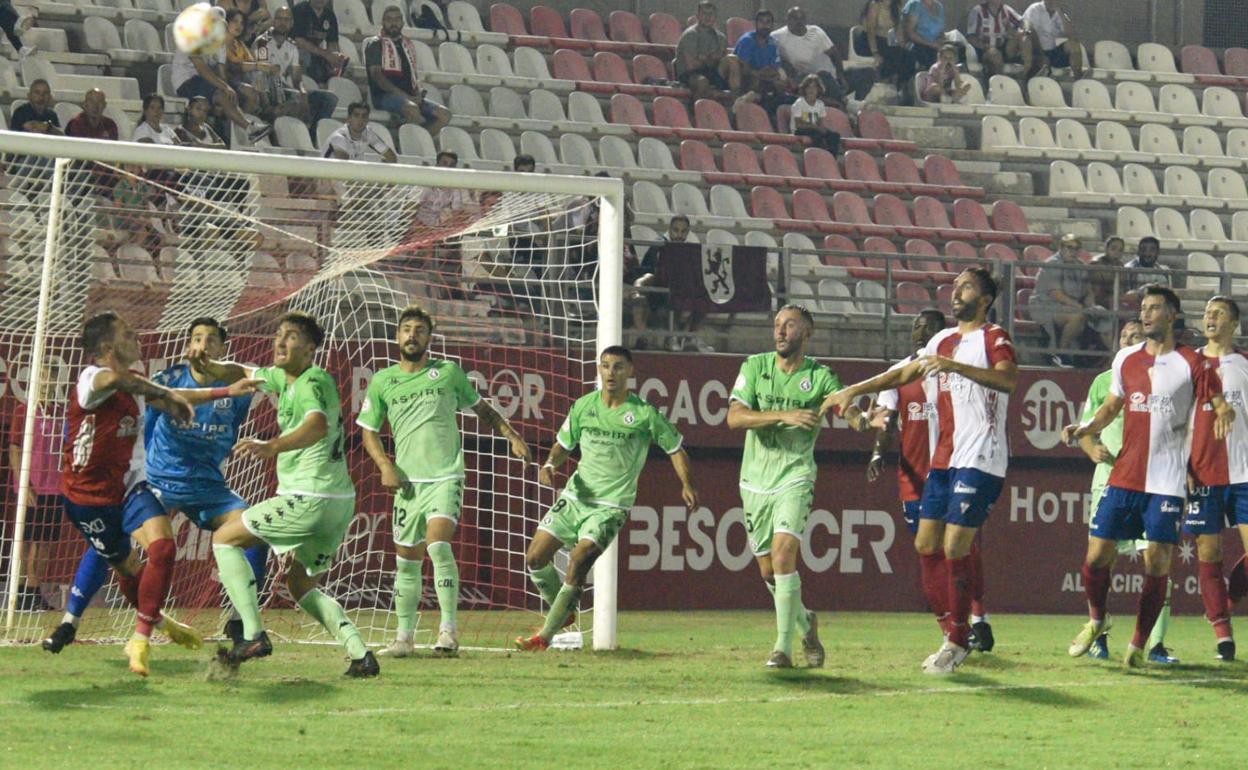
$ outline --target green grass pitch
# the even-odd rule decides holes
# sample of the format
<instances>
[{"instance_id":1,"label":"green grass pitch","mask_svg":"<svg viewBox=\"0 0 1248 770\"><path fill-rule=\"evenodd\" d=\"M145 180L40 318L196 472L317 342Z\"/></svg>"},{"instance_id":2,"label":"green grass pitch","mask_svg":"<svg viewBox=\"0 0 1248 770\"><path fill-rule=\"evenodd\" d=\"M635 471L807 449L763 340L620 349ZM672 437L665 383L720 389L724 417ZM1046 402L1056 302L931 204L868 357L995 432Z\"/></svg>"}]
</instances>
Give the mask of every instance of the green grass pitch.
<instances>
[{"instance_id":1,"label":"green grass pitch","mask_svg":"<svg viewBox=\"0 0 1248 770\"><path fill-rule=\"evenodd\" d=\"M280 644L272 658L247 663L233 681L206 680L209 646L197 654L168 646L154 647L151 679L139 680L127 671L120 646L77 644L54 658L36 647L0 647L0 768L57 768L524 768L1027 767L1241 767L1247 742L1248 664L1214 662L1212 634L1202 618L1175 618L1169 642L1184 664L1126 672L1118 661L1071 660L1065 651L1081 620L1075 617L995 616L997 650L975 656L953 677L924 676L918 665L939 643L933 620L916 614L820 614L828 661L825 669L776 672L764 669L775 626L765 612L628 612L620 616L622 650L614 652L465 653L458 659L382 659L382 677L372 681L345 680L343 655L337 647ZM1130 620L1124 617L1110 639L1116 657L1128 640Z\"/></svg>"}]
</instances>

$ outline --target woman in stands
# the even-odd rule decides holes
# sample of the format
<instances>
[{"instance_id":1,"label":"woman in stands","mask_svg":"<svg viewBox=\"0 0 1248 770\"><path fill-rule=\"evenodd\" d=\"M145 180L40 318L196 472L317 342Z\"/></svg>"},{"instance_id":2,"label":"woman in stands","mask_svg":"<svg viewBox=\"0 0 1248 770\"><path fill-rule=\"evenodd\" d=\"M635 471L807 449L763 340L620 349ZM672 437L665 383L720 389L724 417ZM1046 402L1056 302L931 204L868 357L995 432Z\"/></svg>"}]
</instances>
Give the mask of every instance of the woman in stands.
<instances>
[{"instance_id":1,"label":"woman in stands","mask_svg":"<svg viewBox=\"0 0 1248 770\"><path fill-rule=\"evenodd\" d=\"M271 21L269 12L263 0L216 0L215 4L227 12L236 11L242 14L244 27L239 36L245 46L251 47L257 36L269 28Z\"/></svg>"},{"instance_id":2,"label":"woman in stands","mask_svg":"<svg viewBox=\"0 0 1248 770\"><path fill-rule=\"evenodd\" d=\"M249 46L244 40L245 28L245 18L243 12L231 10L226 13L227 33L224 48L226 57L225 72L227 81L239 96L240 108L246 113L259 114L271 119L271 106L268 102L267 94L252 86L252 79L257 71L272 74L278 70L278 65L258 62Z\"/></svg>"},{"instance_id":3,"label":"woman in stands","mask_svg":"<svg viewBox=\"0 0 1248 770\"><path fill-rule=\"evenodd\" d=\"M873 58L879 79L893 83L906 105L912 102L911 86L916 66L912 53L898 42L897 25L901 17L901 0L867 0L860 17L860 26L852 42L856 54Z\"/></svg>"},{"instance_id":4,"label":"woman in stands","mask_svg":"<svg viewBox=\"0 0 1248 770\"><path fill-rule=\"evenodd\" d=\"M152 93L143 98L143 119L135 129L132 136L134 142L173 145L179 144L173 127L163 123L165 104L163 97L158 94Z\"/></svg>"},{"instance_id":5,"label":"woman in stands","mask_svg":"<svg viewBox=\"0 0 1248 770\"><path fill-rule=\"evenodd\" d=\"M211 106L207 98L203 96L195 96L189 102L186 111L183 124L175 129L175 134L180 144L185 145L217 149L225 149L225 143L206 121L209 115Z\"/></svg>"}]
</instances>

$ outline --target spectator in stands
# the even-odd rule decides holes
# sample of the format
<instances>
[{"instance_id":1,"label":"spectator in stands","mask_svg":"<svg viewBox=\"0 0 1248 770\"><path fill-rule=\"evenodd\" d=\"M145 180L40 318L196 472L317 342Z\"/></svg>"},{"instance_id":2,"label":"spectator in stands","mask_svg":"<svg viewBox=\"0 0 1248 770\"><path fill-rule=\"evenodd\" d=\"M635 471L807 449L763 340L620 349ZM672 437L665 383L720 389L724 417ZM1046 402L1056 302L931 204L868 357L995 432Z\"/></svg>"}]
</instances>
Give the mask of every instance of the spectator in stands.
<instances>
[{"instance_id":1,"label":"spectator in stands","mask_svg":"<svg viewBox=\"0 0 1248 770\"><path fill-rule=\"evenodd\" d=\"M277 68L274 64L258 62L249 45L242 37L244 31L245 17L241 11L231 10L226 14L227 34L224 45L225 57L224 73L229 84L239 96L241 109L245 112L271 115L271 106L268 101L267 94L253 87L252 81L259 74L273 74Z\"/></svg>"},{"instance_id":2,"label":"spectator in stands","mask_svg":"<svg viewBox=\"0 0 1248 770\"><path fill-rule=\"evenodd\" d=\"M912 100L911 84L916 68L912 54L905 46L898 44L899 36L897 26L901 18L902 0L867 0L860 18L860 26L852 43L858 55L872 57L878 78L892 83L907 104Z\"/></svg>"},{"instance_id":3,"label":"spectator in stands","mask_svg":"<svg viewBox=\"0 0 1248 770\"><path fill-rule=\"evenodd\" d=\"M536 168L535 159L531 154L517 154L513 159L513 171L523 173L534 173Z\"/></svg>"},{"instance_id":4,"label":"spectator in stands","mask_svg":"<svg viewBox=\"0 0 1248 770\"><path fill-rule=\"evenodd\" d=\"M276 65L276 70L257 72L254 84L257 89L266 95L275 115L288 115L304 121L313 129L320 119L331 117L338 102L337 96L331 92L322 90L306 91L303 84L303 69L300 63L300 53L291 35L293 15L288 7L283 6L274 11L272 27L258 37L252 47L257 61Z\"/></svg>"},{"instance_id":5,"label":"spectator in stands","mask_svg":"<svg viewBox=\"0 0 1248 770\"><path fill-rule=\"evenodd\" d=\"M216 5L227 11L227 16L230 11L237 11L242 15L244 27L238 36L246 46L250 46L254 43L260 32L269 28L271 20L269 12L263 0L216 0Z\"/></svg>"},{"instance_id":6,"label":"spectator in stands","mask_svg":"<svg viewBox=\"0 0 1248 770\"><path fill-rule=\"evenodd\" d=\"M1123 266L1133 271L1126 274L1124 282L1126 291L1138 294L1143 287L1153 284L1169 286L1171 282L1170 270L1168 266L1159 263L1160 243L1158 239L1152 236L1146 236L1139 241L1135 257Z\"/></svg>"},{"instance_id":7,"label":"spectator in stands","mask_svg":"<svg viewBox=\"0 0 1248 770\"><path fill-rule=\"evenodd\" d=\"M300 63L305 73L315 80L321 88L325 88L330 77L342 75L349 64L347 56L339 51L339 33L337 17L328 0L305 0L292 7L293 25L291 33L300 52Z\"/></svg>"},{"instance_id":8,"label":"spectator in stands","mask_svg":"<svg viewBox=\"0 0 1248 770\"><path fill-rule=\"evenodd\" d=\"M179 144L173 127L163 123L163 119L165 104L163 97L158 94L152 93L144 97L143 104L143 119L134 130L133 141L143 143L152 143L166 145L174 145Z\"/></svg>"},{"instance_id":9,"label":"spectator in stands","mask_svg":"<svg viewBox=\"0 0 1248 770\"><path fill-rule=\"evenodd\" d=\"M970 78L961 74L958 62L958 48L952 44L946 44L941 47L938 61L930 68L922 96L925 101L936 103L950 103L959 104L963 103L972 86Z\"/></svg>"},{"instance_id":10,"label":"spectator in stands","mask_svg":"<svg viewBox=\"0 0 1248 770\"><path fill-rule=\"evenodd\" d=\"M1114 307L1114 285L1116 280L1116 274L1111 270L1102 269L1093 271L1092 275L1093 289L1098 304L1107 307ZM1104 252L1093 257L1091 264L1104 268L1119 268L1124 266L1122 258L1125 250L1125 242L1120 236L1110 236L1104 243Z\"/></svg>"},{"instance_id":11,"label":"spectator in stands","mask_svg":"<svg viewBox=\"0 0 1248 770\"><path fill-rule=\"evenodd\" d=\"M696 22L681 33L675 50L674 69L678 81L690 89L692 99L713 98L725 91L741 93L741 69L735 55L727 54L728 43L726 35L714 26L717 15L716 5L708 0L703 0L698 3L695 16Z\"/></svg>"},{"instance_id":12,"label":"spectator in stands","mask_svg":"<svg viewBox=\"0 0 1248 770\"><path fill-rule=\"evenodd\" d=\"M0 0L0 28L12 46L19 54L19 58L24 58L36 52L36 47L25 45L20 36L26 32L33 23L34 17L30 15L23 17L19 15L14 6L12 0Z\"/></svg>"},{"instance_id":13,"label":"spectator in stands","mask_svg":"<svg viewBox=\"0 0 1248 770\"><path fill-rule=\"evenodd\" d=\"M739 81L744 91L756 91L771 90L760 87L762 83L786 85L785 74L780 61L779 48L771 36L774 25L774 14L769 10L763 9L756 12L754 19L755 29L741 36L734 48L734 60L739 70Z\"/></svg>"},{"instance_id":14,"label":"spectator in stands","mask_svg":"<svg viewBox=\"0 0 1248 770\"><path fill-rule=\"evenodd\" d=\"M1033 65L1033 49L1030 36L1023 30L1023 16L1002 0L987 0L972 7L967 19L967 39L976 50L983 66L986 78L1002 73L1006 63L1022 63L1025 72L1031 72Z\"/></svg>"},{"instance_id":15,"label":"spectator in stands","mask_svg":"<svg viewBox=\"0 0 1248 770\"><path fill-rule=\"evenodd\" d=\"M1089 271L1083 268L1079 254L1081 242L1074 234L1065 234L1060 240L1058 253L1048 259L1037 277L1035 290L1029 305L1033 320L1047 328L1056 328L1058 347L1063 351L1074 349L1080 344L1084 331L1090 326L1099 333L1106 350L1113 350L1114 319L1112 313L1096 303ZM1053 357L1054 364L1063 367L1073 366L1070 353L1062 352Z\"/></svg>"},{"instance_id":16,"label":"spectator in stands","mask_svg":"<svg viewBox=\"0 0 1248 770\"><path fill-rule=\"evenodd\" d=\"M648 349L652 343L645 335L652 317L664 311L667 307L668 293L661 291L641 291L648 288L654 289L661 288L658 282L658 266L663 244L649 247L638 265L626 271L625 282L635 288L628 295L634 327L639 336L634 344L634 349ZM681 213L671 218L667 232L660 236L663 243L685 243L691 227L688 217Z\"/></svg>"},{"instance_id":17,"label":"spectator in stands","mask_svg":"<svg viewBox=\"0 0 1248 770\"><path fill-rule=\"evenodd\" d=\"M839 154L841 136L821 123L828 109L821 99L824 85L818 75L811 74L802 79L799 88L799 97L793 104L791 110L790 129L795 135L812 137L816 144L834 154Z\"/></svg>"},{"instance_id":18,"label":"spectator in stands","mask_svg":"<svg viewBox=\"0 0 1248 770\"><path fill-rule=\"evenodd\" d=\"M937 62L939 49L945 43L946 21L945 9L941 0L907 0L902 12L904 33L897 36L907 41L917 66L927 69Z\"/></svg>"},{"instance_id":19,"label":"spectator in stands","mask_svg":"<svg viewBox=\"0 0 1248 770\"><path fill-rule=\"evenodd\" d=\"M1024 27L1036 50L1044 54L1044 60L1037 56L1031 71L1027 73L1028 78L1034 74L1045 74L1052 68L1070 67L1073 79L1080 79L1083 75L1082 50L1072 18L1062 7L1062 0L1039 0L1028 7L1023 13Z\"/></svg>"},{"instance_id":20,"label":"spectator in stands","mask_svg":"<svg viewBox=\"0 0 1248 770\"><path fill-rule=\"evenodd\" d=\"M226 144L217 134L207 122L210 112L210 105L206 97L198 96L191 99L186 108L183 124L175 129L175 136L179 144L190 146L218 149L225 149Z\"/></svg>"},{"instance_id":21,"label":"spectator in stands","mask_svg":"<svg viewBox=\"0 0 1248 770\"><path fill-rule=\"evenodd\" d=\"M474 191L460 188L433 187L426 190L420 200L416 210L415 218L418 223L426 228L444 226L453 222L465 212L470 213L476 206L476 198ZM443 150L436 155L435 166L441 168L459 168L459 159L457 153L449 150Z\"/></svg>"},{"instance_id":22,"label":"spectator in stands","mask_svg":"<svg viewBox=\"0 0 1248 770\"><path fill-rule=\"evenodd\" d=\"M13 110L10 121L12 130L56 135L63 135L58 116L53 109L53 99L51 89L47 80L41 78L33 81L28 88L27 102Z\"/></svg>"},{"instance_id":23,"label":"spectator in stands","mask_svg":"<svg viewBox=\"0 0 1248 770\"><path fill-rule=\"evenodd\" d=\"M433 187L427 189L418 202L413 221L413 230L405 240L410 243L427 242L430 229L437 228L454 228L466 223L481 210L476 191L458 188ZM435 288L440 296L450 299L463 299L459 281L462 271L461 241L458 237L434 239L431 251L425 252L431 271L438 277L431 288ZM459 160L457 152L443 150L436 155L435 165L440 168L459 168Z\"/></svg>"},{"instance_id":24,"label":"spectator in stands","mask_svg":"<svg viewBox=\"0 0 1248 770\"><path fill-rule=\"evenodd\" d=\"M18 610L39 611L50 609L39 590L45 575L46 567L55 551L62 525L58 460L60 452L55 445L63 430L63 424L56 411L57 394L55 362L50 362L45 368L39 403L36 407L23 544L23 583L18 592ZM20 479L21 456L28 403L18 403L9 426L8 439L9 474L15 503Z\"/></svg>"},{"instance_id":25,"label":"spectator in stands","mask_svg":"<svg viewBox=\"0 0 1248 770\"><path fill-rule=\"evenodd\" d=\"M403 12L398 6L388 6L383 13L380 34L366 41L364 51L372 103L376 108L402 116L404 121L425 127L433 137L451 120L451 115L445 107L425 98L425 91L421 88L416 65L417 57L414 42L403 36Z\"/></svg>"},{"instance_id":26,"label":"spectator in stands","mask_svg":"<svg viewBox=\"0 0 1248 770\"><path fill-rule=\"evenodd\" d=\"M106 95L101 89L93 88L84 95L82 111L67 123L65 130L66 136L117 141L119 137L119 131L115 122L103 114L106 107Z\"/></svg>"},{"instance_id":27,"label":"spectator in stands","mask_svg":"<svg viewBox=\"0 0 1248 770\"><path fill-rule=\"evenodd\" d=\"M188 100L196 96L203 96L210 100L217 111L246 132L250 141L257 141L268 135L272 129L270 125L249 119L239 108L237 94L226 80L224 70L226 55L224 46L211 60L200 56L190 56L179 50L174 53L171 65L171 81L177 95Z\"/></svg>"},{"instance_id":28,"label":"spectator in stands","mask_svg":"<svg viewBox=\"0 0 1248 770\"><path fill-rule=\"evenodd\" d=\"M808 75L818 75L823 82L823 95L830 105L846 107L851 93L855 99L861 101L871 89L875 76L872 70L856 70L848 79L837 47L820 27L807 24L805 10L795 5L786 14L786 25L771 34L778 47L782 63L791 82L799 83Z\"/></svg>"},{"instance_id":29,"label":"spectator in stands","mask_svg":"<svg viewBox=\"0 0 1248 770\"><path fill-rule=\"evenodd\" d=\"M368 152L374 152L382 157L383 162L397 163L397 157L391 148L369 123L371 111L369 105L363 102L353 102L348 107L348 118L346 123L331 134L327 139L324 157L345 160L359 160Z\"/></svg>"},{"instance_id":30,"label":"spectator in stands","mask_svg":"<svg viewBox=\"0 0 1248 770\"><path fill-rule=\"evenodd\" d=\"M663 285L657 278L662 272L661 265L665 244L687 242L690 225L689 221L684 215L676 215L669 222L668 232L663 236L664 243L650 248L641 260L643 276L633 282L636 287L659 287ZM666 340L666 348L673 352L691 349L704 353L714 352L714 348L697 335L705 318L705 313L691 312L685 315L673 311L672 326L678 332ZM647 293L647 303L639 309L634 309L634 322L639 321L637 313L641 313L639 331L645 331L652 312L668 308L668 293Z\"/></svg>"}]
</instances>

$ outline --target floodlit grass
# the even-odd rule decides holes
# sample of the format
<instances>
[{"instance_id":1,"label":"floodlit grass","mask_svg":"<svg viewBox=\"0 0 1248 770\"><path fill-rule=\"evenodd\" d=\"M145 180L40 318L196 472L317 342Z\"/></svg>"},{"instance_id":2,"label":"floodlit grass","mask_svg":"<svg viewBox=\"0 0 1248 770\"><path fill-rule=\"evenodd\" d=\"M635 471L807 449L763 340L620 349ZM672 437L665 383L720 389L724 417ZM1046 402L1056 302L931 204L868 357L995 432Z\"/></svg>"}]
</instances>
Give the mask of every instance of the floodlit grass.
<instances>
[{"instance_id":1,"label":"floodlit grass","mask_svg":"<svg viewBox=\"0 0 1248 770\"><path fill-rule=\"evenodd\" d=\"M145 682L128 673L120 646L79 644L54 657L35 647L0 648L0 768L164 768L591 767L618 768L683 767L729 768L818 767L1229 767L1242 765L1247 726L1248 666L1214 662L1212 635L1202 618L1175 618L1169 642L1183 665L1127 672L1118 662L1069 659L1065 648L1081 622L1073 617L995 616L996 652L973 656L955 677L924 676L918 663L940 643L933 620L916 614L823 614L820 625L829 660L825 669L776 672L764 669L774 630L771 614L758 612L622 613L621 650L609 653L465 653L457 660L384 658L378 680L356 681L340 677L347 666L338 647L280 644L272 658L251 662L231 681L206 681L209 646L197 654L165 645L153 649L152 677ZM1116 657L1127 641L1129 620L1123 617L1110 642Z\"/></svg>"}]
</instances>

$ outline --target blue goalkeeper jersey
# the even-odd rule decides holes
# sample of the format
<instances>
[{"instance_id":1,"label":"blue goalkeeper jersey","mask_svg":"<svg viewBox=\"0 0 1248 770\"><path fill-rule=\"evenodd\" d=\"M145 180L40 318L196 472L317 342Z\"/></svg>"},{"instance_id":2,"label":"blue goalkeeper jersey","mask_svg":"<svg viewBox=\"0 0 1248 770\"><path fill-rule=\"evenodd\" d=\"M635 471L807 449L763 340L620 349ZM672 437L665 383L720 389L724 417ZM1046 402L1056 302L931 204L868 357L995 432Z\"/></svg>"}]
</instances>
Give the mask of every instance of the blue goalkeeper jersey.
<instances>
[{"instance_id":1,"label":"blue goalkeeper jersey","mask_svg":"<svg viewBox=\"0 0 1248 770\"><path fill-rule=\"evenodd\" d=\"M223 398L196 406L193 424L180 426L167 414L148 406L145 417L146 474L149 482L161 491L180 498L194 498L204 493L217 491L225 487L224 465L238 438L239 430L249 414L252 397ZM152 377L156 383L169 388L203 388L193 377L188 364L181 362ZM206 387L224 387L228 383L216 382Z\"/></svg>"}]
</instances>

